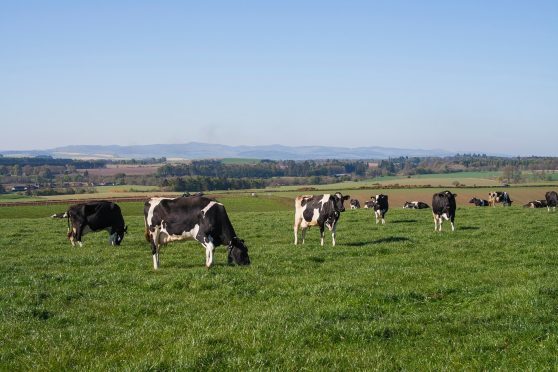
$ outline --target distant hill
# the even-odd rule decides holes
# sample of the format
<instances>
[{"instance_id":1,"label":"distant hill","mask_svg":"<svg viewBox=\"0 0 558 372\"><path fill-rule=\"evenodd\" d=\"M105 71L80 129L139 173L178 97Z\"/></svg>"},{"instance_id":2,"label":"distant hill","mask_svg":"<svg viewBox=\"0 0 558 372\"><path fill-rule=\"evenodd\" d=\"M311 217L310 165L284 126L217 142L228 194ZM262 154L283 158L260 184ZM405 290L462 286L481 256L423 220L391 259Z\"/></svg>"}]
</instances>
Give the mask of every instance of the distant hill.
<instances>
[{"instance_id":1,"label":"distant hill","mask_svg":"<svg viewBox=\"0 0 558 372\"><path fill-rule=\"evenodd\" d=\"M73 145L44 150L14 151L0 151L4 156L33 156L46 155L61 158L77 158L134 159L155 158L165 157L170 158L193 159L222 158L242 158L284 160L329 159L386 159L391 157L408 156L424 157L429 156L450 156L456 154L443 150L407 149L395 148L389 148L376 146L351 148L345 147L265 145L261 146L233 146L191 142L183 144L161 144L128 146L110 145L105 146L97 145Z\"/></svg>"}]
</instances>

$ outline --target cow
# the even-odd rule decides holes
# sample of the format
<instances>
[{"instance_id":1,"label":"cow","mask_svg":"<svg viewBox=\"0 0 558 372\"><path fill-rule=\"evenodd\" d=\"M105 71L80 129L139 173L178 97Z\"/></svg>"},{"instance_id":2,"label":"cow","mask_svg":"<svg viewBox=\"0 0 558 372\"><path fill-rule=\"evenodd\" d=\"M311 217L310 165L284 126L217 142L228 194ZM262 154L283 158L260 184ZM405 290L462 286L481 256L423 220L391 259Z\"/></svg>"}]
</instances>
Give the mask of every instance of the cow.
<instances>
[{"instance_id":1,"label":"cow","mask_svg":"<svg viewBox=\"0 0 558 372\"><path fill-rule=\"evenodd\" d=\"M56 213L50 216L52 218L59 218L57 219L67 218L68 216L67 217L67 212L63 212L65 213Z\"/></svg>"},{"instance_id":2,"label":"cow","mask_svg":"<svg viewBox=\"0 0 558 372\"><path fill-rule=\"evenodd\" d=\"M550 212L550 208L552 207L554 212L558 203L558 194L554 191L550 191L545 194L545 198L547 203L548 212Z\"/></svg>"},{"instance_id":3,"label":"cow","mask_svg":"<svg viewBox=\"0 0 558 372\"><path fill-rule=\"evenodd\" d=\"M480 199L473 197L473 198L469 200L469 203L475 204L475 206L480 207L482 207L489 206L489 202L488 200Z\"/></svg>"},{"instance_id":4,"label":"cow","mask_svg":"<svg viewBox=\"0 0 558 372\"><path fill-rule=\"evenodd\" d=\"M489 204L494 207L496 203L503 203L503 206L510 206L512 205L512 201L508 193L506 192L494 191L496 192L489 192Z\"/></svg>"},{"instance_id":5,"label":"cow","mask_svg":"<svg viewBox=\"0 0 558 372\"><path fill-rule=\"evenodd\" d=\"M456 205L455 197L458 195L452 193L449 191L445 191L434 194L432 200L432 208L435 226L435 231L442 231L442 225L443 219L450 220L453 232L455 230L454 221L455 217Z\"/></svg>"},{"instance_id":6,"label":"cow","mask_svg":"<svg viewBox=\"0 0 558 372\"><path fill-rule=\"evenodd\" d=\"M388 196L383 194L380 194L375 196L371 197L372 207L374 209L375 215L376 224L378 224L381 217L382 224L385 224L385 215L389 209Z\"/></svg>"},{"instance_id":7,"label":"cow","mask_svg":"<svg viewBox=\"0 0 558 372\"><path fill-rule=\"evenodd\" d=\"M338 192L334 194L314 195L302 195L295 198L294 245L298 245L298 231L300 226L302 233L302 244L304 244L306 231L309 228L316 225L320 227L321 246L324 246L324 231L326 227L332 232L332 246L336 245L335 237L337 224L341 212L345 211L344 201L350 199L349 195L344 196Z\"/></svg>"},{"instance_id":8,"label":"cow","mask_svg":"<svg viewBox=\"0 0 558 372\"><path fill-rule=\"evenodd\" d=\"M350 205L351 209L359 209L360 207L360 203L358 199L350 199Z\"/></svg>"},{"instance_id":9,"label":"cow","mask_svg":"<svg viewBox=\"0 0 558 372\"><path fill-rule=\"evenodd\" d=\"M373 201L366 201L364 205L365 210L366 209L373 208L375 204L375 202Z\"/></svg>"},{"instance_id":10,"label":"cow","mask_svg":"<svg viewBox=\"0 0 558 372\"><path fill-rule=\"evenodd\" d=\"M109 231L109 242L113 245L120 245L127 230L120 208L117 204L107 201L91 201L93 202L82 203L70 206L67 212L65 213L68 221L68 237L73 247L77 243L82 247L82 237L89 232L97 232L103 230Z\"/></svg>"},{"instance_id":11,"label":"cow","mask_svg":"<svg viewBox=\"0 0 558 372\"><path fill-rule=\"evenodd\" d=\"M409 202L407 200L404 204L403 208L408 209L425 209L429 208L429 205L423 202L419 201L413 201Z\"/></svg>"},{"instance_id":12,"label":"cow","mask_svg":"<svg viewBox=\"0 0 558 372\"><path fill-rule=\"evenodd\" d=\"M523 207L528 208L542 208L547 207L547 201L545 200L533 200L523 205Z\"/></svg>"},{"instance_id":13,"label":"cow","mask_svg":"<svg viewBox=\"0 0 558 372\"><path fill-rule=\"evenodd\" d=\"M228 253L228 264L249 265L250 261L248 249L243 240L239 239L230 221L224 206L215 200L202 196L184 196L176 198L153 197L145 202L144 207L145 239L151 244L151 248L154 270L160 267L159 256L161 246L173 241L184 240L196 240L205 248L206 254L205 266L208 270L213 264L215 247L226 244Z\"/></svg>"}]
</instances>

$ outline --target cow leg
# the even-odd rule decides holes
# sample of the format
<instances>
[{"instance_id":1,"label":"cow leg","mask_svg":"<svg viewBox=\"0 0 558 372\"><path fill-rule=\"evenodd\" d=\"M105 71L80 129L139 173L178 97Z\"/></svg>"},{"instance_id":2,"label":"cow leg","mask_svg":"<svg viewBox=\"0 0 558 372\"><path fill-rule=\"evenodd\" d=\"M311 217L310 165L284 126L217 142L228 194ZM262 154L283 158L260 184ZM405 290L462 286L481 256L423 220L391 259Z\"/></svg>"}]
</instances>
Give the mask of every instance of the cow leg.
<instances>
[{"instance_id":1,"label":"cow leg","mask_svg":"<svg viewBox=\"0 0 558 372\"><path fill-rule=\"evenodd\" d=\"M320 243L322 247L324 245L324 241L325 229L324 225L321 225L320 228L320 235L321 243Z\"/></svg>"},{"instance_id":2,"label":"cow leg","mask_svg":"<svg viewBox=\"0 0 558 372\"><path fill-rule=\"evenodd\" d=\"M385 218L384 220L385 215L383 213L381 217L383 226L385 223Z\"/></svg>"},{"instance_id":3,"label":"cow leg","mask_svg":"<svg viewBox=\"0 0 558 372\"><path fill-rule=\"evenodd\" d=\"M306 243L305 242L305 237L307 229L307 227L303 227L301 228L301 232L302 244Z\"/></svg>"},{"instance_id":4,"label":"cow leg","mask_svg":"<svg viewBox=\"0 0 558 372\"><path fill-rule=\"evenodd\" d=\"M437 215L435 214L433 214L434 222L435 226L434 230L436 233L438 226L438 222Z\"/></svg>"},{"instance_id":5,"label":"cow leg","mask_svg":"<svg viewBox=\"0 0 558 372\"><path fill-rule=\"evenodd\" d=\"M206 237L204 240L203 246L205 247L206 251L206 268L209 269L213 264L213 259L214 255L215 245L214 245L211 237Z\"/></svg>"},{"instance_id":6,"label":"cow leg","mask_svg":"<svg viewBox=\"0 0 558 372\"><path fill-rule=\"evenodd\" d=\"M300 223L300 221L295 220L294 229L294 244L297 245L298 243L298 231Z\"/></svg>"},{"instance_id":7,"label":"cow leg","mask_svg":"<svg viewBox=\"0 0 558 372\"><path fill-rule=\"evenodd\" d=\"M83 245L81 240L83 235L83 231L85 227L85 225L84 224L80 224L80 226L78 226L77 231L75 238L75 239L82 248Z\"/></svg>"},{"instance_id":8,"label":"cow leg","mask_svg":"<svg viewBox=\"0 0 558 372\"><path fill-rule=\"evenodd\" d=\"M155 231L151 233L151 241L152 255L154 268L156 271L159 267L159 254L160 248L159 239L160 233L160 229L157 225L157 227L155 227Z\"/></svg>"},{"instance_id":9,"label":"cow leg","mask_svg":"<svg viewBox=\"0 0 558 372\"><path fill-rule=\"evenodd\" d=\"M335 223L332 228L332 246L335 246L336 244L335 235L336 237L336 223Z\"/></svg>"}]
</instances>

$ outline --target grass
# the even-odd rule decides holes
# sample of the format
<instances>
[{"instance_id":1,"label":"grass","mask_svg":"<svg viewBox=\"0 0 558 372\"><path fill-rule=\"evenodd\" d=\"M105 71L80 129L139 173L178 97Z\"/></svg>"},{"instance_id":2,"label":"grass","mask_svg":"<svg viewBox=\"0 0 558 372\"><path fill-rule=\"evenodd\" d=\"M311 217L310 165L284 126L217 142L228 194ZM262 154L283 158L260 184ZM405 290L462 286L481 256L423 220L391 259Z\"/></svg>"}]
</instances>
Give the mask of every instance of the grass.
<instances>
[{"instance_id":1,"label":"grass","mask_svg":"<svg viewBox=\"0 0 558 372\"><path fill-rule=\"evenodd\" d=\"M23 208L0 214L2 229L0 240L3 254L0 272L0 370L117 369L140 370L186 369L273 369L280 370L385 369L432 370L475 369L552 370L558 361L558 280L555 273L558 260L558 213L520 208L458 208L456 221L457 231L434 233L431 212L396 209L389 210L385 227L372 224L372 213L365 209L344 212L339 224L336 248L331 246L328 234L325 247L320 247L317 229L309 230L305 246L292 246L292 212L281 199L245 198L224 200L237 233L249 244L252 265L247 268L226 266L226 252L221 246L216 252L216 266L207 272L202 247L196 242L177 242L162 249L160 270L153 272L149 246L143 238L142 203L124 203L123 210L130 232L120 248L109 247L106 232L86 235L83 248L71 248L65 237L66 222L42 217L45 207L35 207L41 212L34 215Z\"/></svg>"}]
</instances>

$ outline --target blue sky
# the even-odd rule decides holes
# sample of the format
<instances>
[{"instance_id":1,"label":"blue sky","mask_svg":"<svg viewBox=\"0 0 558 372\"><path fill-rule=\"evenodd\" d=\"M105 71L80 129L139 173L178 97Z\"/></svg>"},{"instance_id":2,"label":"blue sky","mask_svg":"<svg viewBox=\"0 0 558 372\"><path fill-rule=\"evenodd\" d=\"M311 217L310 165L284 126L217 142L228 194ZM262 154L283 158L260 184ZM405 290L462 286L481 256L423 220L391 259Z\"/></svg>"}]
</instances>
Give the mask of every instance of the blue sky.
<instances>
[{"instance_id":1,"label":"blue sky","mask_svg":"<svg viewBox=\"0 0 558 372\"><path fill-rule=\"evenodd\" d=\"M0 149L39 149L71 144L136 144L200 142L255 145L261 144L405 147L519 155L558 155L558 1L122 1L21 1L0 3Z\"/></svg>"}]
</instances>

